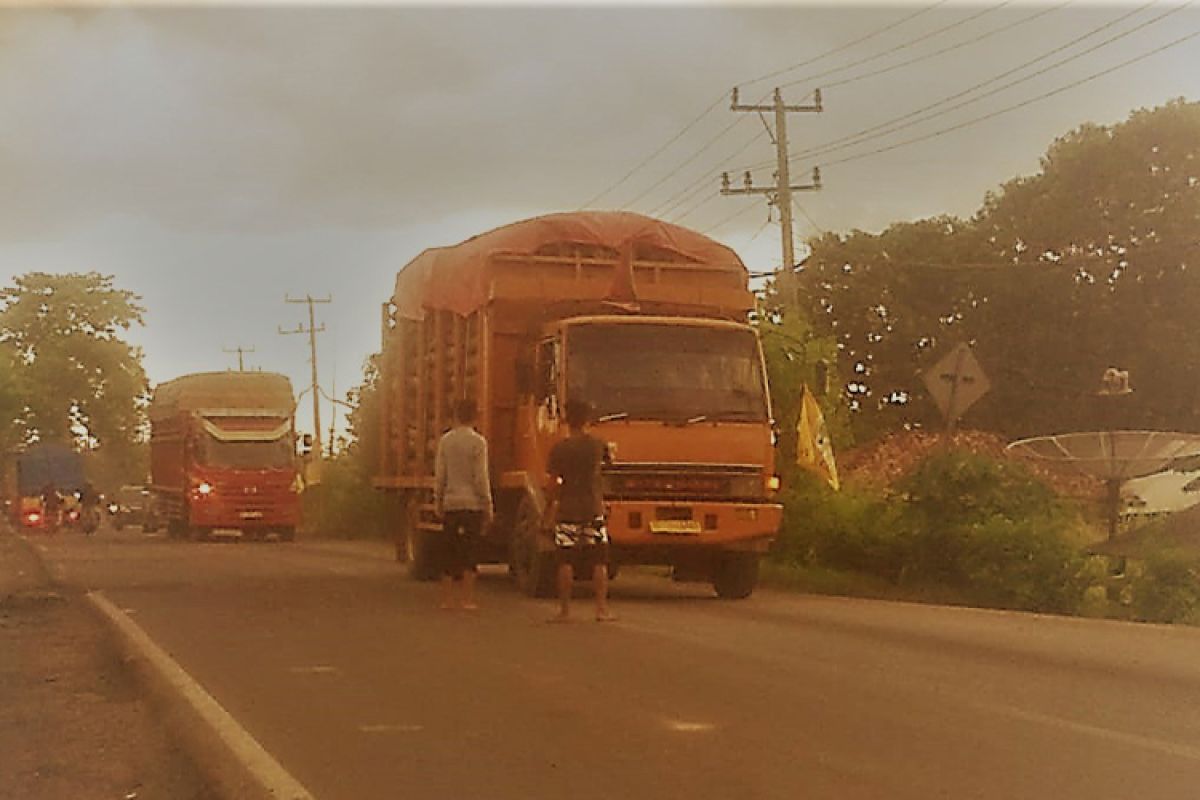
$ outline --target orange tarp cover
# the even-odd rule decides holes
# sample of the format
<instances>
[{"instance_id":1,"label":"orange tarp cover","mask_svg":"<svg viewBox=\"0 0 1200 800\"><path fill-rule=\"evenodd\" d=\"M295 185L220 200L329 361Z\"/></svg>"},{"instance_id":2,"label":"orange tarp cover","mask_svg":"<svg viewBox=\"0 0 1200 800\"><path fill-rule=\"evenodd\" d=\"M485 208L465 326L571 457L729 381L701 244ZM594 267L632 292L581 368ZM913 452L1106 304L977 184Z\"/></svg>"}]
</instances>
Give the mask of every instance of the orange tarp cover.
<instances>
[{"instance_id":1,"label":"orange tarp cover","mask_svg":"<svg viewBox=\"0 0 1200 800\"><path fill-rule=\"evenodd\" d=\"M557 243L600 246L623 252L628 248L649 247L677 254L682 260L711 265L727 265L744 270L744 265L732 249L695 231L631 212L611 211L590 211L546 215L510 224L473 237L455 246L427 249L401 269L397 277L393 301L401 317L420 318L424 309L449 310L465 316L487 302L488 261L495 255L533 255L546 246Z\"/></svg>"},{"instance_id":2,"label":"orange tarp cover","mask_svg":"<svg viewBox=\"0 0 1200 800\"><path fill-rule=\"evenodd\" d=\"M152 420L172 416L180 412L206 409L234 409L268 411L279 411L289 417L296 403L288 377L276 373L227 371L186 375L158 385L149 408L149 415Z\"/></svg>"}]
</instances>

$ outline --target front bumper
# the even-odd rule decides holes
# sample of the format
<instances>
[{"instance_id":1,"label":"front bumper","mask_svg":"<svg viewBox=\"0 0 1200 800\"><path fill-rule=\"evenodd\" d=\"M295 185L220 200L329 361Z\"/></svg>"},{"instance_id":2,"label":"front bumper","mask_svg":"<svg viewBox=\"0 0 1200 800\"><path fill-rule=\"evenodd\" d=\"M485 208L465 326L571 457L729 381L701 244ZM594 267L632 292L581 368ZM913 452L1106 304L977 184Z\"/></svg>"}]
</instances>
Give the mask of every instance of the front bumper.
<instances>
[{"instance_id":1,"label":"front bumper","mask_svg":"<svg viewBox=\"0 0 1200 800\"><path fill-rule=\"evenodd\" d=\"M782 521L782 508L780 504L764 502L618 500L606 502L608 531L614 547L625 549L649 548L734 550L765 552L778 532Z\"/></svg>"}]
</instances>

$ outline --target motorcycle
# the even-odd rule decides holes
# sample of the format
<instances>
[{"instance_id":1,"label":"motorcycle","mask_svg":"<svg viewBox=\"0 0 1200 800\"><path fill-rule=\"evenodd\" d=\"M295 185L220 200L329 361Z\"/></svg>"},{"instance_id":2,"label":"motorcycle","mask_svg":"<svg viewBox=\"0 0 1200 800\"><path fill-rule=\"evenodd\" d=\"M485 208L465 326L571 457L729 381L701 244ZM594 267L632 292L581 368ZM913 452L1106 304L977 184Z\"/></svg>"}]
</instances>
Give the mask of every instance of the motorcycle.
<instances>
[{"instance_id":1,"label":"motorcycle","mask_svg":"<svg viewBox=\"0 0 1200 800\"><path fill-rule=\"evenodd\" d=\"M81 509L81 526L82 530L85 535L91 535L100 527L100 514L99 507L94 505Z\"/></svg>"}]
</instances>

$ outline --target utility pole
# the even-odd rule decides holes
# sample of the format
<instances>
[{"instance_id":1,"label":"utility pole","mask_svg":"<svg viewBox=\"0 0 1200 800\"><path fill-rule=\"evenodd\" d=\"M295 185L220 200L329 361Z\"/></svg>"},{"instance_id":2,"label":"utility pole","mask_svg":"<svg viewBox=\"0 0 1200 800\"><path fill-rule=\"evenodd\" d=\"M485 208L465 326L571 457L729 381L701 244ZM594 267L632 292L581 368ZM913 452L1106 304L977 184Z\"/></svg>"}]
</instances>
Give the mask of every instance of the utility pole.
<instances>
[{"instance_id":1,"label":"utility pole","mask_svg":"<svg viewBox=\"0 0 1200 800\"><path fill-rule=\"evenodd\" d=\"M336 403L331 403L331 418L329 432L329 437L328 452L332 458L334 454L335 434L338 410ZM334 374L332 386L332 397L337 398L336 373L336 360L334 366Z\"/></svg>"},{"instance_id":2,"label":"utility pole","mask_svg":"<svg viewBox=\"0 0 1200 800\"><path fill-rule=\"evenodd\" d=\"M762 194L768 196L768 202L780 209L782 244L782 268L788 275L792 275L796 265L794 251L792 206L792 191L813 191L822 188L819 167L813 167L811 184L791 185L787 130L787 112L819 112L823 110L820 89L814 91L814 103L810 105L785 105L780 88L775 88L771 105L740 104L738 88L732 90L731 110L739 112L774 112L775 122L774 142L776 146L777 164L774 187L754 187L750 171L744 172L744 186L732 189L728 173L723 173L721 193L727 195Z\"/></svg>"},{"instance_id":3,"label":"utility pole","mask_svg":"<svg viewBox=\"0 0 1200 800\"><path fill-rule=\"evenodd\" d=\"M321 443L320 404L317 362L316 334L326 330L323 322L319 328L315 324L314 304L325 304L333 302L331 296L321 299L307 295L303 298L295 298L285 295L285 303L307 304L309 320L307 328L302 323L292 330L285 330L280 326L278 332L283 335L300 334L307 333L310 340L310 350L311 378L310 391L312 392L314 428L312 460L314 475L319 481L321 458Z\"/></svg>"},{"instance_id":4,"label":"utility pole","mask_svg":"<svg viewBox=\"0 0 1200 800\"><path fill-rule=\"evenodd\" d=\"M223 348L223 352L232 354L236 352L238 356L238 372L245 371L243 357L245 353L254 353L255 351L254 347L245 348L240 345L234 348Z\"/></svg>"}]
</instances>

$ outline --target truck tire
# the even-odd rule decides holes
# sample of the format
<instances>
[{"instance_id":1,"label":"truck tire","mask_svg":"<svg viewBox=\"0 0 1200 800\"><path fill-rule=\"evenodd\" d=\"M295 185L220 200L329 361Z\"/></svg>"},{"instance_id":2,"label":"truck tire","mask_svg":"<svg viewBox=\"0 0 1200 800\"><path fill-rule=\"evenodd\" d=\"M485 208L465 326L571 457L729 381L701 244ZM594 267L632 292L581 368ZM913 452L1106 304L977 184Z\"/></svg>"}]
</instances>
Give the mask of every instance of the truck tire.
<instances>
[{"instance_id":1,"label":"truck tire","mask_svg":"<svg viewBox=\"0 0 1200 800\"><path fill-rule=\"evenodd\" d=\"M434 555L434 543L429 531L422 530L414 526L408 533L407 539L409 574L412 579L423 582L432 581L438 577Z\"/></svg>"},{"instance_id":2,"label":"truck tire","mask_svg":"<svg viewBox=\"0 0 1200 800\"><path fill-rule=\"evenodd\" d=\"M295 539L295 527L285 527L278 530L279 539L284 542L293 542Z\"/></svg>"},{"instance_id":3,"label":"truck tire","mask_svg":"<svg viewBox=\"0 0 1200 800\"><path fill-rule=\"evenodd\" d=\"M713 579L713 586L718 596L724 599L745 599L753 593L757 583L759 572L759 555L754 553L731 553L718 562Z\"/></svg>"},{"instance_id":4,"label":"truck tire","mask_svg":"<svg viewBox=\"0 0 1200 800\"><path fill-rule=\"evenodd\" d=\"M526 497L521 500L516 513L510 540L510 570L519 588L528 596L543 598L554 596L555 591L556 566L553 554L539 547L539 540L542 535L540 517L532 500Z\"/></svg>"}]
</instances>

